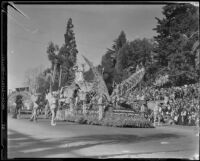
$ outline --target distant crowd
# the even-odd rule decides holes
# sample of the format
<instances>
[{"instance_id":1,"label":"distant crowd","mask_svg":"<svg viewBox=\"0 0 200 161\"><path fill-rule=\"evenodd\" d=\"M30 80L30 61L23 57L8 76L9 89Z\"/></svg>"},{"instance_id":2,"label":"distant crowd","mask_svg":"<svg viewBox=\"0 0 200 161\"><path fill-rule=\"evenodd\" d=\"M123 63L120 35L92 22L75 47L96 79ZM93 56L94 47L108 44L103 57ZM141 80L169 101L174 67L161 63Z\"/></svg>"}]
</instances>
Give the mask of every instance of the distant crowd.
<instances>
[{"instance_id":1,"label":"distant crowd","mask_svg":"<svg viewBox=\"0 0 200 161\"><path fill-rule=\"evenodd\" d=\"M162 109L160 112L163 119L168 117L172 119L173 120L175 124L182 125L194 125L196 120L197 122L199 119L199 104L200 104L199 100L200 88L200 84L198 83L196 84L192 84L179 87L163 88L147 87L141 90L137 89L128 96L129 103L133 102L133 100L138 100L136 99L141 98L145 100L145 101L149 101L164 100L165 103L162 105Z\"/></svg>"}]
</instances>

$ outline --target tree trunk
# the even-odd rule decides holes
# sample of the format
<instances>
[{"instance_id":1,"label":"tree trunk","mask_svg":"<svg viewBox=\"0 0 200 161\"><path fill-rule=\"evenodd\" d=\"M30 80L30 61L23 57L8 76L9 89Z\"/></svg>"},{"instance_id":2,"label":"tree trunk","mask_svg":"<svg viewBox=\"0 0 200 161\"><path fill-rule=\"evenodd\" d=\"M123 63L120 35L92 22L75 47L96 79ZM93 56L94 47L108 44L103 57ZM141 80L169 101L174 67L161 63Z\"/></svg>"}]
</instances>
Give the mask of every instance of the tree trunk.
<instances>
[{"instance_id":1,"label":"tree trunk","mask_svg":"<svg viewBox=\"0 0 200 161\"><path fill-rule=\"evenodd\" d=\"M56 59L55 61L53 73L53 84L55 80L56 71L58 63Z\"/></svg>"},{"instance_id":2,"label":"tree trunk","mask_svg":"<svg viewBox=\"0 0 200 161\"><path fill-rule=\"evenodd\" d=\"M52 79L50 77L50 94L52 91Z\"/></svg>"},{"instance_id":3,"label":"tree trunk","mask_svg":"<svg viewBox=\"0 0 200 161\"><path fill-rule=\"evenodd\" d=\"M59 83L59 90L61 86L62 71L62 66L60 64L60 70Z\"/></svg>"}]
</instances>

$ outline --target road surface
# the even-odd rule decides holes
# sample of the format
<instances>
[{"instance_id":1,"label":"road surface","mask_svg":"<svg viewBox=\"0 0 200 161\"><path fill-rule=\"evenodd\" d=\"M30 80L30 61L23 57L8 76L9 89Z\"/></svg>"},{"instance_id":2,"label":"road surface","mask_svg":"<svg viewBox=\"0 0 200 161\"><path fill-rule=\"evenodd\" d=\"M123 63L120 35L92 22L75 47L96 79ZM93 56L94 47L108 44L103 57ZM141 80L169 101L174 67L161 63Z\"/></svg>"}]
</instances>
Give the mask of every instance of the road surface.
<instances>
[{"instance_id":1,"label":"road surface","mask_svg":"<svg viewBox=\"0 0 200 161\"><path fill-rule=\"evenodd\" d=\"M101 126L86 125L82 125L74 123L59 121L55 127L50 125L50 120L44 119L40 119L35 123L30 121L26 118L14 119L8 115L8 158L81 158L152 158L189 158L191 159L195 157L199 154L199 137L195 135L194 127L173 126L171 127L141 128L121 128Z\"/></svg>"}]
</instances>

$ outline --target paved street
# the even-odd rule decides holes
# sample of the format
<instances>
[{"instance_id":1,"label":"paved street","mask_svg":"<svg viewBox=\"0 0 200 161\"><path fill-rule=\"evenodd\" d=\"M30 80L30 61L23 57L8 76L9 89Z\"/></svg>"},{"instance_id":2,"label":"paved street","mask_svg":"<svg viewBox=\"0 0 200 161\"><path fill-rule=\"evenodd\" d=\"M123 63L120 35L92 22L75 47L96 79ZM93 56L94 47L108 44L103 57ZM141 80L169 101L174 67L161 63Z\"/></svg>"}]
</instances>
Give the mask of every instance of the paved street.
<instances>
[{"instance_id":1,"label":"paved street","mask_svg":"<svg viewBox=\"0 0 200 161\"><path fill-rule=\"evenodd\" d=\"M107 127L86 125L82 125L66 122L58 122L55 127L50 126L50 121L46 119L40 119L35 123L30 121L26 118L14 119L8 116L8 158L49 158L76 157L81 158L85 157L96 158L148 158L191 158L197 154L199 150L199 137L195 135L194 127L169 127L147 128L123 128Z\"/></svg>"}]
</instances>

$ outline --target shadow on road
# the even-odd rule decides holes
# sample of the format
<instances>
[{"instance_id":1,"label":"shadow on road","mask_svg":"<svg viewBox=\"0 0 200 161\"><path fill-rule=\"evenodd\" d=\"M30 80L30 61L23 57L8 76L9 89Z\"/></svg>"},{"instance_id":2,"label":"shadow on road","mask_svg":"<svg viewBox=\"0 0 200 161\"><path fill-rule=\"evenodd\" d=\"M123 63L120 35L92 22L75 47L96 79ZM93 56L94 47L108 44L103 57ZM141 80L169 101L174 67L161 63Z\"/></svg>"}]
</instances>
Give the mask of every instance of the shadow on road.
<instances>
[{"instance_id":1,"label":"shadow on road","mask_svg":"<svg viewBox=\"0 0 200 161\"><path fill-rule=\"evenodd\" d=\"M39 158L48 157L48 155L66 154L70 154L76 157L86 157L75 152L76 150L80 150L80 149L92 147L97 145L120 144L125 144L142 142L154 140L159 140L164 139L184 137L182 135L178 135L174 134L166 133L157 134L144 136L132 135L125 135L121 134L117 135L116 134L112 135L90 135L74 137L68 137L54 140L50 139L36 139L28 135L23 134L13 130L9 130L10 134L8 134L8 158Z\"/></svg>"}]
</instances>

